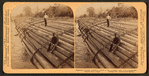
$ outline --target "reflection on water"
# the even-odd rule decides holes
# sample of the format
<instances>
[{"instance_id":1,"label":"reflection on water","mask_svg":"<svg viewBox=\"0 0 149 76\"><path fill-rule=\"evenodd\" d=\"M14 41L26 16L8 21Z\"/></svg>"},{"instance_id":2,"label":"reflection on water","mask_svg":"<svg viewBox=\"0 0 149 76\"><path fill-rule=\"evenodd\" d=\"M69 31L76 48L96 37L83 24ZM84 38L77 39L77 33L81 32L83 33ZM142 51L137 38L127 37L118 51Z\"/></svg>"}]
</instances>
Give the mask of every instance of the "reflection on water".
<instances>
[{"instance_id":1,"label":"reflection on water","mask_svg":"<svg viewBox=\"0 0 149 76\"><path fill-rule=\"evenodd\" d=\"M30 62L30 58L31 58L26 51L24 47L21 42L21 40L17 34L17 32L15 28L15 24L13 23L11 23L11 65L12 69L35 69L36 67Z\"/></svg>"}]
</instances>

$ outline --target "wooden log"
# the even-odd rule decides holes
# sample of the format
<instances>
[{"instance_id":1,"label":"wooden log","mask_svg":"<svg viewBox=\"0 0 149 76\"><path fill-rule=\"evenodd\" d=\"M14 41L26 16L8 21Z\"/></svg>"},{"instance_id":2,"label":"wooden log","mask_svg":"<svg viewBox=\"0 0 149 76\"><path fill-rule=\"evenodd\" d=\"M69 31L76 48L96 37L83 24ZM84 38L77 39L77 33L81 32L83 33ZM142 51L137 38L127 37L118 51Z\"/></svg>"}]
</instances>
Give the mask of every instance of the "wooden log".
<instances>
[{"instance_id":1,"label":"wooden log","mask_svg":"<svg viewBox=\"0 0 149 76\"><path fill-rule=\"evenodd\" d=\"M115 51L115 54L122 58L122 59L127 60L129 58L119 52L117 51ZM107 47L110 48L110 47L111 46ZM134 65L132 64L131 64L132 66Z\"/></svg>"},{"instance_id":2,"label":"wooden log","mask_svg":"<svg viewBox=\"0 0 149 76\"><path fill-rule=\"evenodd\" d=\"M135 27L137 27L137 25L131 24L126 23L125 21L125 23L121 22L110 21L113 23L118 24L120 24L127 25Z\"/></svg>"},{"instance_id":3,"label":"wooden log","mask_svg":"<svg viewBox=\"0 0 149 76\"><path fill-rule=\"evenodd\" d=\"M70 58L67 60L65 59L69 58L56 51L53 51L53 52L55 55L63 60L63 63L67 63L68 64L73 68L74 67L74 63ZM70 55L71 55L71 54L70 53ZM65 62L65 60L66 60L66 61ZM60 64L59 65L60 67Z\"/></svg>"},{"instance_id":4,"label":"wooden log","mask_svg":"<svg viewBox=\"0 0 149 76\"><path fill-rule=\"evenodd\" d=\"M33 56L35 56L45 69L52 68L54 68L50 62L44 57L42 55L40 52L38 52ZM28 42L23 39L23 41L27 46L28 44L28 47L32 52L33 53L37 50L32 47L31 46Z\"/></svg>"},{"instance_id":5,"label":"wooden log","mask_svg":"<svg viewBox=\"0 0 149 76\"><path fill-rule=\"evenodd\" d=\"M59 36L60 39L71 44L72 45L74 45L74 40L67 39L62 36Z\"/></svg>"},{"instance_id":6,"label":"wooden log","mask_svg":"<svg viewBox=\"0 0 149 76\"><path fill-rule=\"evenodd\" d=\"M36 57L33 57L32 62L32 64L36 66L37 69L44 69L40 64L35 58Z\"/></svg>"},{"instance_id":7,"label":"wooden log","mask_svg":"<svg viewBox=\"0 0 149 76\"><path fill-rule=\"evenodd\" d=\"M58 46L57 46L55 50L57 50L53 52L53 53L64 61L65 59L69 57L72 53L67 51L64 49ZM69 59L67 59L69 60L65 62L69 64L70 64L72 68L73 67L74 67L73 63L73 59L71 58ZM58 52L57 53L57 51L58 51Z\"/></svg>"},{"instance_id":8,"label":"wooden log","mask_svg":"<svg viewBox=\"0 0 149 76\"><path fill-rule=\"evenodd\" d=\"M51 31L46 30L37 28L33 28L38 30L42 31L41 32L46 34L47 35L52 35L53 32ZM68 38L68 39L72 40L75 39L71 36L64 34L61 36ZM31 29L29 30L35 31L35 30ZM36 32L37 32L38 31L36 31Z\"/></svg>"},{"instance_id":9,"label":"wooden log","mask_svg":"<svg viewBox=\"0 0 149 76\"><path fill-rule=\"evenodd\" d=\"M127 63L124 64L124 65L119 68L134 68L132 66Z\"/></svg>"},{"instance_id":10,"label":"wooden log","mask_svg":"<svg viewBox=\"0 0 149 76\"><path fill-rule=\"evenodd\" d=\"M109 52L109 50L107 48L104 48L104 50L103 49L101 50L105 54L107 58L108 57L108 59L110 59L117 67L120 67L120 64L122 64L124 61L121 60L120 58L113 54L113 53ZM96 41L90 36L89 37L95 43L95 45L98 45L97 47L99 48L103 48L103 45L105 45L105 43L103 43L103 45L100 44L101 44ZM102 46L102 47L101 47Z\"/></svg>"},{"instance_id":11,"label":"wooden log","mask_svg":"<svg viewBox=\"0 0 149 76\"><path fill-rule=\"evenodd\" d=\"M100 27L100 29L104 29L109 31L115 33L119 34L119 31L114 30L110 28L102 27ZM126 34L123 36L125 37L135 41L139 41L137 39ZM120 34L121 34L121 33L120 32Z\"/></svg>"},{"instance_id":12,"label":"wooden log","mask_svg":"<svg viewBox=\"0 0 149 76\"><path fill-rule=\"evenodd\" d=\"M69 35L73 37L74 37L74 34L67 32L64 33L68 35Z\"/></svg>"},{"instance_id":13,"label":"wooden log","mask_svg":"<svg viewBox=\"0 0 149 76\"><path fill-rule=\"evenodd\" d=\"M70 48L73 48L73 45L69 45L71 44L65 42L61 40L59 40L59 44L58 45L64 44L66 46ZM71 50L73 49L68 49Z\"/></svg>"},{"instance_id":14,"label":"wooden log","mask_svg":"<svg viewBox=\"0 0 149 76\"><path fill-rule=\"evenodd\" d=\"M61 30L71 29L72 27L69 26L65 27L67 26L58 25L54 25L52 24L51 26L51 23L49 27L47 24L46 28L44 24L37 24L39 25L36 24L31 27L40 27L46 29Z\"/></svg>"},{"instance_id":15,"label":"wooden log","mask_svg":"<svg viewBox=\"0 0 149 76\"><path fill-rule=\"evenodd\" d=\"M100 63L104 63L102 64L107 68L113 68L116 67L112 64L111 64L110 60L109 62L108 60L105 56L101 54L101 53L100 51L97 55L98 59L102 62ZM92 46L88 40L86 41L89 46L90 46L91 50L95 53L100 50L95 49L93 45Z\"/></svg>"},{"instance_id":16,"label":"wooden log","mask_svg":"<svg viewBox=\"0 0 149 76\"><path fill-rule=\"evenodd\" d=\"M127 62L133 67L136 68L138 68L138 64L131 59Z\"/></svg>"},{"instance_id":17,"label":"wooden log","mask_svg":"<svg viewBox=\"0 0 149 76\"><path fill-rule=\"evenodd\" d=\"M114 26L118 26L116 27L121 26L119 27L127 29L134 28L138 28L136 27L124 24L116 24L112 22L111 23L110 27L111 26L113 25Z\"/></svg>"},{"instance_id":18,"label":"wooden log","mask_svg":"<svg viewBox=\"0 0 149 76\"><path fill-rule=\"evenodd\" d=\"M71 52L70 52L59 46L56 46L56 50L61 53L67 57L68 57L73 53Z\"/></svg>"},{"instance_id":19,"label":"wooden log","mask_svg":"<svg viewBox=\"0 0 149 76\"><path fill-rule=\"evenodd\" d=\"M74 52L74 46L67 43L61 40L59 40L59 44L57 45L59 45L67 50L71 52ZM67 48L66 49L66 47L67 47ZM68 47L69 47L69 48L68 49Z\"/></svg>"},{"instance_id":20,"label":"wooden log","mask_svg":"<svg viewBox=\"0 0 149 76\"><path fill-rule=\"evenodd\" d=\"M97 57L101 62L104 66L104 67L109 68L114 68L115 67L112 63L111 65L111 61L110 63L107 58L103 55L102 54L100 51L97 55ZM95 48L90 41L91 40L88 41L87 39L86 42L88 46L88 48L89 46L93 53L99 52L98 51L100 50L95 49ZM84 36L82 36L83 38L84 40ZM81 31L81 33L82 33L82 32Z\"/></svg>"},{"instance_id":21,"label":"wooden log","mask_svg":"<svg viewBox=\"0 0 149 76\"><path fill-rule=\"evenodd\" d=\"M65 60L67 60L65 59L68 58L63 55L54 50L52 55L50 52L47 52L47 48L42 48L42 51L41 51L44 55L45 56L49 59L50 59L51 62L57 67ZM66 64L71 64L72 63L68 63ZM55 57L55 58L54 59L54 57ZM72 60L72 62L73 62L73 61ZM70 65L68 65L68 66L69 66ZM73 65L72 64L72 66L73 66Z\"/></svg>"},{"instance_id":22,"label":"wooden log","mask_svg":"<svg viewBox=\"0 0 149 76\"><path fill-rule=\"evenodd\" d=\"M101 34L104 32L100 33L102 32L98 32L98 34L97 33L93 33L96 34L96 36L100 37L98 35L99 34L105 38L109 40L111 40L109 36L111 35L109 35L106 37L107 34L103 34L105 35ZM126 50L120 47L117 48L120 50L121 50L125 51ZM122 53L125 53L127 55L131 56L132 54L129 53L129 55L127 51L127 54L125 52ZM98 31L98 30L97 29L97 31ZM101 42L102 42L102 41L101 40ZM129 50L130 50L130 49L129 48Z\"/></svg>"},{"instance_id":23,"label":"wooden log","mask_svg":"<svg viewBox=\"0 0 149 76\"><path fill-rule=\"evenodd\" d=\"M121 53L116 52L116 54L120 55L118 56L124 56L122 57L124 60L128 59L128 57L121 55L119 54ZM109 47L107 48L110 48L110 44ZM100 41L101 42L103 39ZM105 44L104 42L103 44ZM97 45L99 45L98 43ZM97 37L96 36L96 38L97 38ZM98 38L99 38L99 37L98 36ZM108 42L107 41L107 43L108 43ZM132 65L132 64L131 63L131 65Z\"/></svg>"},{"instance_id":24,"label":"wooden log","mask_svg":"<svg viewBox=\"0 0 149 76\"><path fill-rule=\"evenodd\" d=\"M100 61L96 58L95 57L95 62L99 68L104 68L104 66L100 63L102 62L98 62Z\"/></svg>"},{"instance_id":25,"label":"wooden log","mask_svg":"<svg viewBox=\"0 0 149 76\"><path fill-rule=\"evenodd\" d=\"M138 63L138 59L137 55L136 55L132 57L132 61L133 60L137 63Z\"/></svg>"},{"instance_id":26,"label":"wooden log","mask_svg":"<svg viewBox=\"0 0 149 76\"><path fill-rule=\"evenodd\" d=\"M47 51L48 45L46 47L42 47L46 49L42 49L42 51L41 52L46 57L54 64L55 64L56 67L59 66L59 64L61 64L63 61L60 60L60 59L57 58L55 55L59 56L59 58L62 58L64 61L67 57L63 56L63 55L56 52L56 54L54 55L45 51ZM37 43L37 38L36 41L33 39L32 38L29 38L31 41L36 46L36 48L38 48L39 49L39 46L41 48L41 45L43 43L39 42ZM72 61L69 60L67 60L71 62L71 66L74 66L72 65ZM56 61L56 58L58 61ZM48 55L48 54L50 54ZM51 56L49 57L49 56ZM59 50L60 51L60 50ZM54 52L55 53L55 52ZM58 54L58 55L57 55ZM69 57L69 56L68 56ZM67 61L66 61L67 62ZM59 62L59 63L58 62Z\"/></svg>"},{"instance_id":27,"label":"wooden log","mask_svg":"<svg viewBox=\"0 0 149 76\"><path fill-rule=\"evenodd\" d=\"M126 26L130 25L132 27L137 27L137 25L134 25L134 23L129 23L129 24L125 22L126 23L122 22L118 22L118 20L116 19L114 19L109 21L111 22L109 23L114 24L121 24L125 26ZM90 19L89 23L93 23L94 22L98 24L98 22L96 21L91 21ZM102 19L102 20L99 21L105 21L106 23L106 19ZM133 24L133 26L132 25Z\"/></svg>"},{"instance_id":28,"label":"wooden log","mask_svg":"<svg viewBox=\"0 0 149 76\"><path fill-rule=\"evenodd\" d=\"M73 45L74 45L74 39L73 41L70 37L69 39L70 36L63 34L63 36L59 36L59 40L60 39ZM52 36L50 36L47 32L46 34L49 38L49 40ZM36 33L35 30L31 30L35 33ZM67 38L68 39L65 38L66 36ZM52 35L52 33L50 34Z\"/></svg>"},{"instance_id":29,"label":"wooden log","mask_svg":"<svg viewBox=\"0 0 149 76\"><path fill-rule=\"evenodd\" d=\"M98 35L96 35L95 33L91 35L94 36L95 38L99 38L98 41L100 41L101 43L105 43L103 41L105 41L106 43L108 43L108 40L106 40L106 38L101 38L106 36L99 37ZM123 49L123 51L125 51L126 53L125 55L128 55L128 57L131 57L133 55L133 53L129 53L129 52L127 52ZM118 46L118 50L122 50L122 47ZM95 34L95 35L94 34ZM98 37L97 36L98 36ZM101 40L100 40L101 39ZM110 46L109 46L110 47ZM124 53L124 52L123 53Z\"/></svg>"},{"instance_id":30,"label":"wooden log","mask_svg":"<svg viewBox=\"0 0 149 76\"><path fill-rule=\"evenodd\" d=\"M133 31L132 33L136 35L137 37L138 35L138 31Z\"/></svg>"},{"instance_id":31,"label":"wooden log","mask_svg":"<svg viewBox=\"0 0 149 76\"><path fill-rule=\"evenodd\" d=\"M58 64L62 64L60 63L63 62L62 60L58 59L59 58L54 55L50 53L47 54L46 50L47 52L47 48L45 49L44 50L42 49L42 51L40 51L43 55L49 59L56 67L60 65ZM39 47L42 48L39 46L42 46L36 42L38 41L33 40L35 39L29 38L31 41L31 42L35 47L39 49ZM49 54L49 55L48 56L48 54ZM49 56L50 56L50 57L49 58ZM56 62L56 60L57 60L57 61Z\"/></svg>"},{"instance_id":32,"label":"wooden log","mask_svg":"<svg viewBox=\"0 0 149 76\"><path fill-rule=\"evenodd\" d=\"M62 47L71 52L73 52L73 50L74 46L69 44L70 43L67 43L61 40L59 40L59 44L58 45ZM47 39L45 40L48 40L48 37L43 37ZM39 35L39 34L38 33L38 35ZM40 36L41 36L41 35L40 34ZM69 48L68 49L68 47L69 47Z\"/></svg>"},{"instance_id":33,"label":"wooden log","mask_svg":"<svg viewBox=\"0 0 149 76\"><path fill-rule=\"evenodd\" d=\"M33 36L33 33L29 33L31 35L31 37L27 36L28 42L30 40L30 44L32 44L32 47L33 47L33 44L35 47L34 48L38 48L40 46L39 43L42 43L40 42L40 39L36 38L38 36L34 34ZM63 56L62 58L64 59L64 57L67 58L67 57L66 57L61 54L61 53L58 54L58 52L56 52L58 54L58 56ZM71 62L72 67L74 65L72 63L74 63L70 59L67 61L66 62ZM32 38L34 38L33 40ZM42 55L43 55L43 52ZM33 37L31 38L31 37ZM39 41L37 42L37 41ZM36 37L35 36L36 36ZM36 40L36 41L35 40ZM54 52L55 53L55 52ZM66 65L66 64L65 65Z\"/></svg>"},{"instance_id":34,"label":"wooden log","mask_svg":"<svg viewBox=\"0 0 149 76\"><path fill-rule=\"evenodd\" d=\"M61 28L66 28L67 27L68 28L68 27L73 27L73 26L69 26L74 24L61 23L61 25L59 25L59 23L52 22L52 23L51 22L47 21L47 26L53 27L52 26L56 26L52 28L61 27ZM38 25L38 24L42 24L40 26L44 25L45 23L44 22L40 22L40 23L37 22L36 23L32 23L32 25ZM37 24L38 23L38 24Z\"/></svg>"},{"instance_id":35,"label":"wooden log","mask_svg":"<svg viewBox=\"0 0 149 76\"><path fill-rule=\"evenodd\" d=\"M97 35L99 35L107 39L107 40L111 40L115 37L111 35L102 31L94 30L93 33ZM138 43L135 42L127 39L123 37L120 37L121 40L121 44L133 47L138 44ZM132 46L133 44L134 46ZM123 45L122 47L124 47ZM95 32L96 33L94 33L94 32ZM131 46L131 44L132 44L132 45Z\"/></svg>"},{"instance_id":36,"label":"wooden log","mask_svg":"<svg viewBox=\"0 0 149 76\"><path fill-rule=\"evenodd\" d=\"M39 69L43 69L43 67L35 57L33 57L33 62L32 62L35 67ZM24 44L26 43L22 43L24 46L26 50L29 55L29 56L33 56L33 55L29 49L28 50L27 45Z\"/></svg>"},{"instance_id":37,"label":"wooden log","mask_svg":"<svg viewBox=\"0 0 149 76\"><path fill-rule=\"evenodd\" d=\"M31 35L32 39L37 40L35 41L41 44L46 43L46 41L42 41L45 39L43 38L39 40L39 38L34 36L30 34L30 37ZM59 42L62 44L64 44L68 46L66 47L68 47L72 49L74 47L69 44L68 45L66 44L68 43L66 43L62 41ZM71 50L70 52L72 52ZM59 45L60 45L60 44L59 43ZM39 47L39 46L38 45L38 47Z\"/></svg>"},{"instance_id":38,"label":"wooden log","mask_svg":"<svg viewBox=\"0 0 149 76\"><path fill-rule=\"evenodd\" d=\"M133 37L138 39L138 36L130 33L127 34Z\"/></svg>"},{"instance_id":39,"label":"wooden log","mask_svg":"<svg viewBox=\"0 0 149 76\"><path fill-rule=\"evenodd\" d=\"M128 39L126 37L123 37L121 36L120 39L122 39L122 42L123 44L127 44L128 41L130 43L133 44L134 46L138 46L138 43L136 41L138 41L138 40L133 41L133 40ZM114 37L114 35L113 34L115 33L114 33L111 35L111 33L108 32L105 32L104 30L99 31L95 29L92 29L95 30L95 32L97 32L99 35L100 33L98 33L98 32L101 32L102 31L102 33L112 37ZM129 45L132 46L132 45ZM109 34L108 33L109 33ZM113 35L113 36L112 35ZM126 41L126 42L125 42Z\"/></svg>"},{"instance_id":40,"label":"wooden log","mask_svg":"<svg viewBox=\"0 0 149 76\"><path fill-rule=\"evenodd\" d=\"M66 25L73 26L75 24L72 22L60 21L53 21L53 23L58 24Z\"/></svg>"},{"instance_id":41,"label":"wooden log","mask_svg":"<svg viewBox=\"0 0 149 76\"><path fill-rule=\"evenodd\" d=\"M97 59L99 58L95 58L95 63L98 65L95 65L99 68L105 68L102 63ZM95 52L94 54L93 51L91 51L91 48L90 50L89 46L87 48L91 55L91 56L95 56ZM88 45L87 43L84 44Z\"/></svg>"},{"instance_id":42,"label":"wooden log","mask_svg":"<svg viewBox=\"0 0 149 76\"><path fill-rule=\"evenodd\" d=\"M34 35L36 37L40 40L44 42L45 42L49 41L43 36L41 36L31 31L30 30L30 34Z\"/></svg>"}]
</instances>

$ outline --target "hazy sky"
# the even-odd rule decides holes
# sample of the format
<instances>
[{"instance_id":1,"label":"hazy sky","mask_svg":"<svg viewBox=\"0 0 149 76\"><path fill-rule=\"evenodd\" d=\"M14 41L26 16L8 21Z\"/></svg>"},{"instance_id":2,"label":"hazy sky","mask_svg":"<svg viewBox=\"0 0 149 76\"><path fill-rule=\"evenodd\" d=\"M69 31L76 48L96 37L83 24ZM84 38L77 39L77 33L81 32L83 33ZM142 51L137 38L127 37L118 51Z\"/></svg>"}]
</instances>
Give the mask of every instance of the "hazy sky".
<instances>
[{"instance_id":1,"label":"hazy sky","mask_svg":"<svg viewBox=\"0 0 149 76\"><path fill-rule=\"evenodd\" d=\"M34 14L37 10L37 6L39 10L37 11L41 11L43 8L47 8L51 5L55 5L54 4L46 3L33 3L31 4L25 4L15 7L11 12L11 16L15 16L20 14L23 13L23 8L27 6L30 6L32 10L32 11Z\"/></svg>"},{"instance_id":2,"label":"hazy sky","mask_svg":"<svg viewBox=\"0 0 149 76\"><path fill-rule=\"evenodd\" d=\"M86 13L87 15L86 9L89 7L94 7L95 9L95 13L98 13L100 11L100 7L104 12L106 9L110 9L114 6L118 6L118 3L93 3L91 4L86 4L79 7L78 7L76 11L74 9L75 13L76 18L77 17ZM52 6L55 4L47 3L33 3L31 4L25 4L15 7L11 12L11 16L15 16L20 14L23 13L24 13L23 10L24 7L29 6L31 7L33 13L35 13L37 10L37 6L39 10L37 11L40 11L44 8L49 8L47 7Z\"/></svg>"},{"instance_id":3,"label":"hazy sky","mask_svg":"<svg viewBox=\"0 0 149 76\"><path fill-rule=\"evenodd\" d=\"M102 11L105 11L106 9L110 9L114 6L118 6L118 3L94 3L90 4L86 4L79 7L77 9L75 12L75 16L77 17L84 14L87 14L86 10L87 11L86 9L89 7L94 7L95 9L95 13L98 13L100 10L101 7Z\"/></svg>"}]
</instances>

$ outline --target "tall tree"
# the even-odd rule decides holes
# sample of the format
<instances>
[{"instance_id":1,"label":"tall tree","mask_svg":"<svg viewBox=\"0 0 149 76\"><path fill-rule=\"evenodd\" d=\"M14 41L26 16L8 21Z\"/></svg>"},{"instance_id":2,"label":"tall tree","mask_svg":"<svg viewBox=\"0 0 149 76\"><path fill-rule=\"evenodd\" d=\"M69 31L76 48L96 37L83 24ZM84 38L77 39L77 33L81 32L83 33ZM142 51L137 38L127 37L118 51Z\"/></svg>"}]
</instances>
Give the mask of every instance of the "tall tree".
<instances>
[{"instance_id":1,"label":"tall tree","mask_svg":"<svg viewBox=\"0 0 149 76\"><path fill-rule=\"evenodd\" d=\"M88 16L90 17L94 17L95 15L95 9L93 7L89 7L88 9L87 7Z\"/></svg>"},{"instance_id":2,"label":"tall tree","mask_svg":"<svg viewBox=\"0 0 149 76\"><path fill-rule=\"evenodd\" d=\"M32 14L31 8L28 6L27 6L23 8L24 13L25 11L25 16L30 17Z\"/></svg>"}]
</instances>

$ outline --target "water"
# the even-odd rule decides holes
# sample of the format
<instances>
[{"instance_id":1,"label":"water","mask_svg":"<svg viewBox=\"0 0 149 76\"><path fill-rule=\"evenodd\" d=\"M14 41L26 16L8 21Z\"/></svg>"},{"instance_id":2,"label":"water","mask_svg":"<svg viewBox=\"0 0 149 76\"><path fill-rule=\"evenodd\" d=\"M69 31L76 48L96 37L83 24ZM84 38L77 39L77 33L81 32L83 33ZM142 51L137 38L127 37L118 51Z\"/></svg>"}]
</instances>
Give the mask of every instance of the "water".
<instances>
[{"instance_id":1,"label":"water","mask_svg":"<svg viewBox=\"0 0 149 76\"><path fill-rule=\"evenodd\" d=\"M18 35L17 37L17 32L15 28L15 23L12 22L11 25L11 68L14 69L36 69L36 68L30 61L31 56L29 56L24 47L22 44L21 39L20 39Z\"/></svg>"},{"instance_id":2,"label":"water","mask_svg":"<svg viewBox=\"0 0 149 76\"><path fill-rule=\"evenodd\" d=\"M87 50L87 45L85 45L85 43L81 36L79 35L80 33L79 29L76 28L75 35L75 67L78 68L97 68L97 67L92 61L93 57L91 55Z\"/></svg>"}]
</instances>

